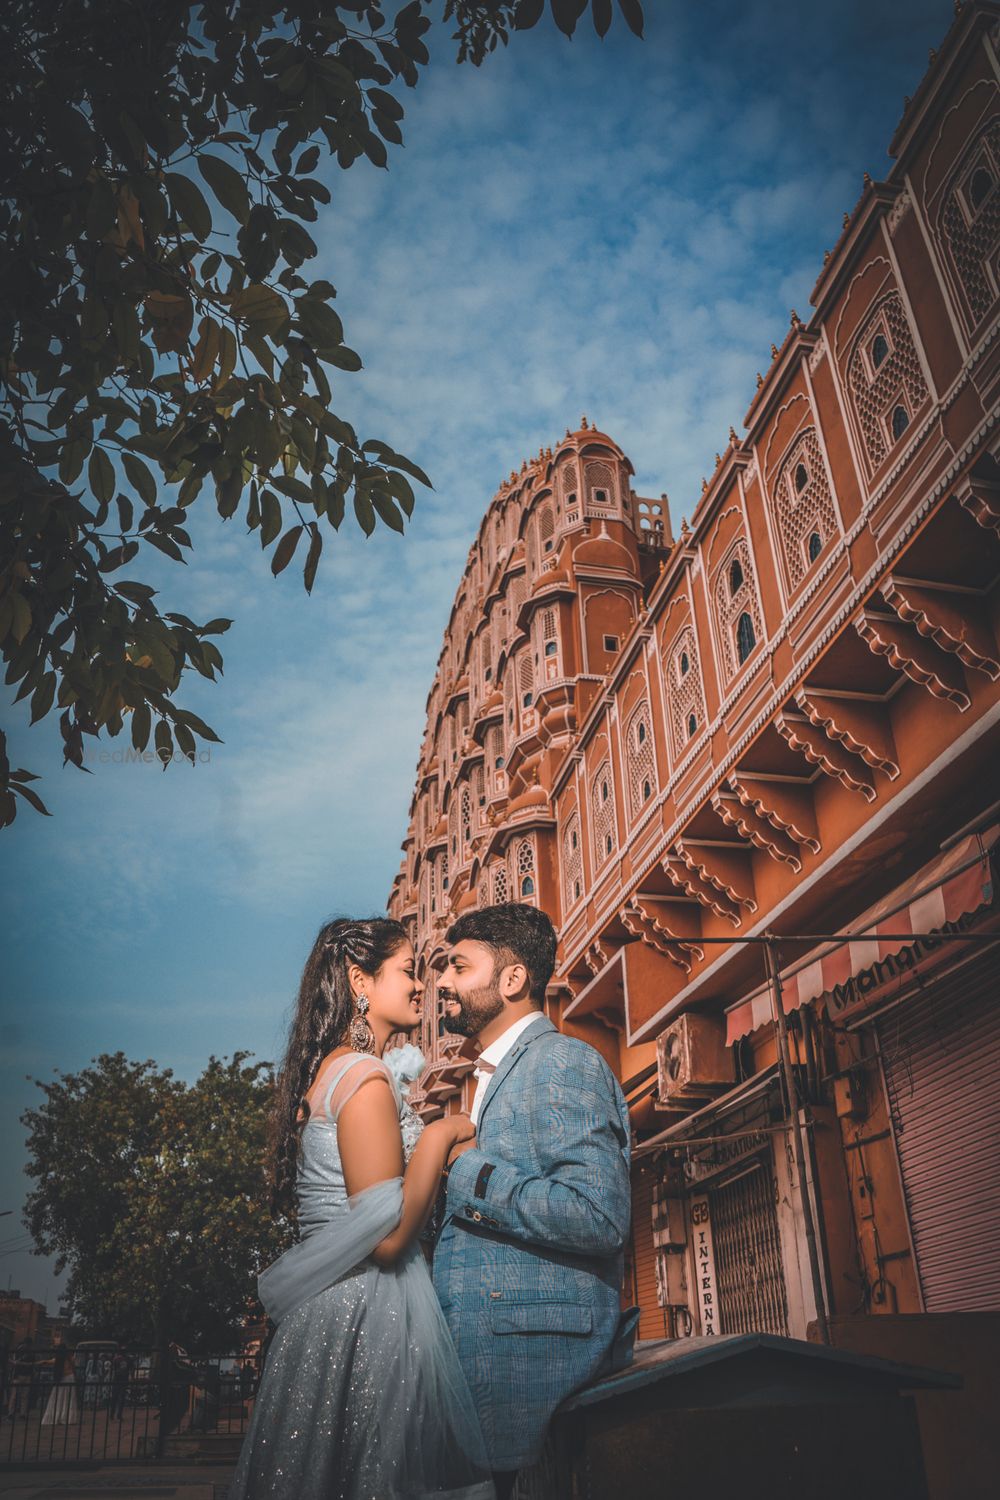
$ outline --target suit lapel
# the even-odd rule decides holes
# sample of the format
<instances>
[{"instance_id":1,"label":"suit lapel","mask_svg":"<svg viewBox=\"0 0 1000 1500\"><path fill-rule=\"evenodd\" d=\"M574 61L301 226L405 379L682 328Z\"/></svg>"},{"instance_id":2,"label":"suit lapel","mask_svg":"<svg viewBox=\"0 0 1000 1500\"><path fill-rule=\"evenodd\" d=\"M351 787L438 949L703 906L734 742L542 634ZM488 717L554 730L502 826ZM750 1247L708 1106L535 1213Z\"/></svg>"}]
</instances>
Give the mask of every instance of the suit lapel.
<instances>
[{"instance_id":1,"label":"suit lapel","mask_svg":"<svg viewBox=\"0 0 1000 1500\"><path fill-rule=\"evenodd\" d=\"M490 1081L479 1112L477 1123L477 1134L481 1133L483 1117L491 1101L499 1088L528 1046L539 1037L547 1032L556 1030L553 1024L544 1014L540 1014L537 1020L523 1030L514 1044L499 1063Z\"/></svg>"}]
</instances>

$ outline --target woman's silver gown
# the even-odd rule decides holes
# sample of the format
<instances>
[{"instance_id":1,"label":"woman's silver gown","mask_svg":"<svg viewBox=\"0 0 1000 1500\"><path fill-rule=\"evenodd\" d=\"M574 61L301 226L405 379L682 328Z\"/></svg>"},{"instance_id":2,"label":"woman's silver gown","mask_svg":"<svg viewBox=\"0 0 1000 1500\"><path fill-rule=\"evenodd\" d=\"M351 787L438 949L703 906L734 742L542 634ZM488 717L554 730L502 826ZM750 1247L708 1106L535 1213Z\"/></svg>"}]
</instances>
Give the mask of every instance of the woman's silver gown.
<instances>
[{"instance_id":1,"label":"woman's silver gown","mask_svg":"<svg viewBox=\"0 0 1000 1500\"><path fill-rule=\"evenodd\" d=\"M423 1124L407 1104L391 1067L358 1053L338 1061L331 1074L322 1109L303 1127L297 1183L301 1240L260 1277L261 1299L278 1327L270 1346L252 1416L229 1495L231 1500L490 1500L494 1491L474 1407L418 1244L414 1244L391 1269L382 1269L366 1257L400 1220L403 1187L399 1178L348 1198L338 1149L336 1117L346 1101L375 1069L388 1073L399 1107L405 1160L411 1155Z\"/></svg>"}]
</instances>

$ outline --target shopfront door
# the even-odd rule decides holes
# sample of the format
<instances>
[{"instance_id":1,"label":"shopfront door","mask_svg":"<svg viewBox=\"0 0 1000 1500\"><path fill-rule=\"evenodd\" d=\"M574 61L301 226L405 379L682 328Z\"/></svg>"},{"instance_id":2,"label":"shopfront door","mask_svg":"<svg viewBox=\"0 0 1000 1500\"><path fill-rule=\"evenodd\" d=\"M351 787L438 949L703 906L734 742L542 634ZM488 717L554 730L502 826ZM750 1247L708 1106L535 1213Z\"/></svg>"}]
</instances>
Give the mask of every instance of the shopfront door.
<instances>
[{"instance_id":1,"label":"shopfront door","mask_svg":"<svg viewBox=\"0 0 1000 1500\"><path fill-rule=\"evenodd\" d=\"M708 1189L721 1334L757 1331L788 1335L788 1307L777 1216L775 1183L768 1159L761 1159L734 1179Z\"/></svg>"}]
</instances>

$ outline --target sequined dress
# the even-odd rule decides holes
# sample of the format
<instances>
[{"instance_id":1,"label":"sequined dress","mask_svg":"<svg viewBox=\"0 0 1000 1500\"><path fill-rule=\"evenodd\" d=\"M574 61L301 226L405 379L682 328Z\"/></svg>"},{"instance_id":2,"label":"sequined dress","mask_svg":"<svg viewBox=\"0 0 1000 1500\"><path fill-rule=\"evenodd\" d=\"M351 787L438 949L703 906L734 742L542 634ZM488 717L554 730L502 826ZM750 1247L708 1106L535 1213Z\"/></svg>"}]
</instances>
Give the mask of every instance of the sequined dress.
<instances>
[{"instance_id":1,"label":"sequined dress","mask_svg":"<svg viewBox=\"0 0 1000 1500\"><path fill-rule=\"evenodd\" d=\"M494 1500L494 1489L475 1410L419 1246L414 1243L390 1269L355 1255L358 1244L370 1251L396 1224L402 1200L401 1178L348 1199L337 1142L336 1114L375 1068L388 1074L397 1100L405 1159L409 1160L422 1128L390 1067L358 1054L339 1060L325 1093L323 1108L303 1126L297 1182L301 1242L261 1277L261 1295L273 1318L280 1314L229 1497L234 1500ZM334 1266L335 1281L323 1276L323 1265ZM326 1280L325 1289L304 1294Z\"/></svg>"}]
</instances>

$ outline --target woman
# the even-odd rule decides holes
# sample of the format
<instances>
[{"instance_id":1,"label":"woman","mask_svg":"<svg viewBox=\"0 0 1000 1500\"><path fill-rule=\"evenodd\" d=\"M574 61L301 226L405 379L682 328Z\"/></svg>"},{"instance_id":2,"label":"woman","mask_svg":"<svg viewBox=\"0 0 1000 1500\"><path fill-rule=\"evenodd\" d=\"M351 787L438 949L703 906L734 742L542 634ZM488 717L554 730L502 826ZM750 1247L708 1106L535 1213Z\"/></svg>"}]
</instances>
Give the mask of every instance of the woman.
<instances>
[{"instance_id":1,"label":"woman","mask_svg":"<svg viewBox=\"0 0 1000 1500\"><path fill-rule=\"evenodd\" d=\"M416 1240L431 1210L451 1147L475 1135L467 1115L451 1116L426 1126L404 1106L399 1084L382 1056L389 1038L419 1025L422 984L415 974L412 946L399 922L379 919L334 921L322 927L304 969L287 1051L278 1084L273 1122L275 1208L296 1213L302 1238L259 1278L260 1298L276 1327L229 1500L490 1500L494 1493L476 1414Z\"/></svg>"},{"instance_id":2,"label":"woman","mask_svg":"<svg viewBox=\"0 0 1000 1500\"><path fill-rule=\"evenodd\" d=\"M53 1345L52 1372L53 1386L40 1425L69 1425L79 1422L80 1418L75 1391L75 1366L71 1350L60 1340Z\"/></svg>"}]
</instances>

